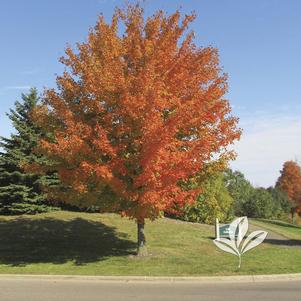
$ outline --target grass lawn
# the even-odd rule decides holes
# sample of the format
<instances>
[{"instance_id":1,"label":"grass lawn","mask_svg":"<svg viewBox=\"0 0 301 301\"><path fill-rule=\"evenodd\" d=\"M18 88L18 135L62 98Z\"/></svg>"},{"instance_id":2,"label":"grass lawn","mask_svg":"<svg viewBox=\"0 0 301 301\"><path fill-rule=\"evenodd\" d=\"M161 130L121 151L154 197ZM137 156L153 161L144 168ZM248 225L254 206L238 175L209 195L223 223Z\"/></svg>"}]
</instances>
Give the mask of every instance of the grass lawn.
<instances>
[{"instance_id":1,"label":"grass lawn","mask_svg":"<svg viewBox=\"0 0 301 301\"><path fill-rule=\"evenodd\" d=\"M143 258L134 257L136 246L136 226L134 222L113 214L97 214L66 212L61 211L33 216L13 217L0 217L0 273L53 274L110 275L144 275L148 276L209 275L263 274L280 273L294 273L301 272L301 249L264 243L242 256L242 268L237 270L238 257L222 252L211 242L214 235L213 227L206 225L191 224L165 218L146 224L146 235L150 256ZM301 241L301 228L288 231L289 227L269 224L272 227L276 226L289 233L293 232ZM266 225L266 222L257 222Z\"/></svg>"},{"instance_id":2,"label":"grass lawn","mask_svg":"<svg viewBox=\"0 0 301 301\"><path fill-rule=\"evenodd\" d=\"M265 227L266 229L274 232L280 234L289 239L296 240L300 240L301 242L301 227L296 225L294 225L280 221L276 220L255 219L251 219L251 223L257 226Z\"/></svg>"}]
</instances>

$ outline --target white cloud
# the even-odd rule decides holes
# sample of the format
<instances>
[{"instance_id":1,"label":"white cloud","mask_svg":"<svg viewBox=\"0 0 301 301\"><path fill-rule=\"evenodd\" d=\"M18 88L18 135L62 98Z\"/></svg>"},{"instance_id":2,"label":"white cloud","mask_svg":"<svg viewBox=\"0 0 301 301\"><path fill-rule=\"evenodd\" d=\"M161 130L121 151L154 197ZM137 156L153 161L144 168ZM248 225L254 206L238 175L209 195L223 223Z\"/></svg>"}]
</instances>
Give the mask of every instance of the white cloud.
<instances>
[{"instance_id":1,"label":"white cloud","mask_svg":"<svg viewBox=\"0 0 301 301\"><path fill-rule=\"evenodd\" d=\"M8 86L0 87L0 95L4 95L6 92L14 90L22 91L23 90L28 90L32 87L28 85L16 85L14 86Z\"/></svg>"},{"instance_id":2,"label":"white cloud","mask_svg":"<svg viewBox=\"0 0 301 301\"><path fill-rule=\"evenodd\" d=\"M266 187L274 185L279 175L279 172L284 162L288 160L293 160L301 158L301 120L295 117L273 116L260 116L256 115L253 119L248 119L241 125L245 130L240 141L236 143L234 148L238 155L236 161L231 163L232 168L242 171L245 175L254 185Z\"/></svg>"},{"instance_id":3,"label":"white cloud","mask_svg":"<svg viewBox=\"0 0 301 301\"><path fill-rule=\"evenodd\" d=\"M31 86L25 85L18 85L14 86L7 86L1 89L4 90L28 90L32 87Z\"/></svg>"}]
</instances>

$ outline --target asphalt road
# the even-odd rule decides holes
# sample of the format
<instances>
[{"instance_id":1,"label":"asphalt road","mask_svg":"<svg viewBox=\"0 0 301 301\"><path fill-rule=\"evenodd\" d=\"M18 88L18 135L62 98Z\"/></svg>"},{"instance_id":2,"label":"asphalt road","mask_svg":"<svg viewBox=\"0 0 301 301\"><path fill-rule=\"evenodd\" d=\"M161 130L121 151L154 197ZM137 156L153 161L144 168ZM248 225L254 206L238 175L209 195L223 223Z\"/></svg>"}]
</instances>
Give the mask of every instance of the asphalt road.
<instances>
[{"instance_id":1,"label":"asphalt road","mask_svg":"<svg viewBox=\"0 0 301 301\"><path fill-rule=\"evenodd\" d=\"M246 283L222 283L174 282L124 282L69 280L21 279L0 279L0 301L35 301L39 300L48 301L100 301L104 300L108 301L112 300L116 301L141 300L170 300L175 301L204 300L217 301L222 300L239 301L270 300L274 301L278 300L285 301L301 300L301 281L290 280L290 281Z\"/></svg>"}]
</instances>

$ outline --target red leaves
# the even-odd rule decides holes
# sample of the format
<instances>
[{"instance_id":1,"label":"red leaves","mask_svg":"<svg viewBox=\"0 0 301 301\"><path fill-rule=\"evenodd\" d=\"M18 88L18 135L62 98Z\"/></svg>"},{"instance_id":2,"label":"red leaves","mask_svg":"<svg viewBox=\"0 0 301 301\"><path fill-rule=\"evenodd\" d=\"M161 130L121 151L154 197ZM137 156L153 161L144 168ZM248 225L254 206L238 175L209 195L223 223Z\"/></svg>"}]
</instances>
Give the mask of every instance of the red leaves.
<instances>
[{"instance_id":1,"label":"red leaves","mask_svg":"<svg viewBox=\"0 0 301 301\"><path fill-rule=\"evenodd\" d=\"M117 11L112 20L112 24L106 24L104 18L100 17L95 29L91 31L87 43L78 44L78 52L74 52L69 46L66 50L66 57L60 60L70 69L57 79L58 91L46 90L42 106L36 111L35 118L54 136L40 141L40 150L54 160L62 181L81 194L97 194L105 185L109 185L119 196L113 207L117 209L123 199L127 199L129 206L123 212L134 218L157 217L162 210L169 211L183 208L185 204L194 200L199 191L184 191L178 184L181 179L187 179L201 169L204 163L210 161L213 155L225 159L229 158L233 155L226 150L227 146L240 136L240 131L237 127L237 119L228 115L231 110L228 103L223 97L227 89L227 77L220 73L217 50L211 47L198 49L193 42L193 34L183 35L189 24L196 16L187 16L181 21L179 11L168 17L161 11L149 18L144 25L142 10L139 6L130 6L124 11ZM125 25L124 35L118 35L117 24L122 21Z\"/></svg>"},{"instance_id":2,"label":"red leaves","mask_svg":"<svg viewBox=\"0 0 301 301\"><path fill-rule=\"evenodd\" d=\"M286 192L290 200L295 204L296 208L295 207L296 212L300 211L301 205L301 169L299 165L295 162L293 161L286 161L283 166L283 168L281 172L281 176L279 177L277 181L276 186L277 187L283 191Z\"/></svg>"}]
</instances>

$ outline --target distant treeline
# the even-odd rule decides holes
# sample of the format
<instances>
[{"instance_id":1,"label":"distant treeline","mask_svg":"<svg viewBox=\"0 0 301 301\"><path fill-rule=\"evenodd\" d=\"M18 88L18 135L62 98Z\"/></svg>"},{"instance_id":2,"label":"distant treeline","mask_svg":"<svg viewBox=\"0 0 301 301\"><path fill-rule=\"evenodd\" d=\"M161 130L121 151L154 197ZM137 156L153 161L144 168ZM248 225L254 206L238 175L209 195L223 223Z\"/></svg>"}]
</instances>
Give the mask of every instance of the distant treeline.
<instances>
[{"instance_id":1,"label":"distant treeline","mask_svg":"<svg viewBox=\"0 0 301 301\"><path fill-rule=\"evenodd\" d=\"M66 205L60 200L56 200L49 192L53 188L62 186L55 170L44 174L26 173L21 166L25 164L48 164L46 156L36 155L33 151L37 145L39 138L48 134L32 121L31 114L39 101L37 89L31 89L28 94L22 94L22 102L15 102L15 107L7 114L10 119L15 130L10 138L1 138L0 146L4 149L0 154L0 214L10 215L17 214L32 214L54 210L76 210L97 211L98 207L79 208L75 206ZM301 175L300 168L296 162L288 161L284 165L281 175L274 187L266 188L254 188L241 172L228 169L212 172L206 170L201 172L197 184L201 186L202 192L194 204L186 206L184 212L176 217L190 221L212 223L216 217L223 221L229 220L235 216L242 216L268 218L287 219L290 213L299 212L299 206L301 197Z\"/></svg>"}]
</instances>

